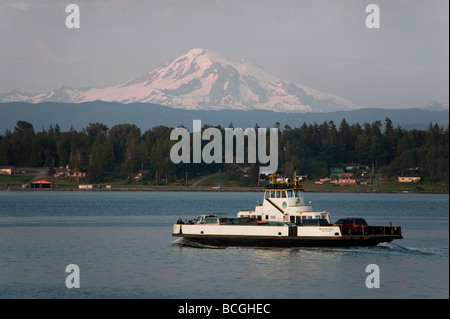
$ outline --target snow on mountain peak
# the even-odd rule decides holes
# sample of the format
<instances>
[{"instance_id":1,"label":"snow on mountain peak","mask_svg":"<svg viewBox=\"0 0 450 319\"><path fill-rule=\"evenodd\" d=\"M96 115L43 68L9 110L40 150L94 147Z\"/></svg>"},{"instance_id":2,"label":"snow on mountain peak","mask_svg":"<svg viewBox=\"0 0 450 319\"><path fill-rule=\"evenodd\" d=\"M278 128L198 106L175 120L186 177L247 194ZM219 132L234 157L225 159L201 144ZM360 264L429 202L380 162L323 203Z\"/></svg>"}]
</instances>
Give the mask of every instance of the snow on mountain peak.
<instances>
[{"instance_id":1,"label":"snow on mountain peak","mask_svg":"<svg viewBox=\"0 0 450 319\"><path fill-rule=\"evenodd\" d=\"M102 88L86 88L78 89L62 86L47 94L31 95L16 93L10 96L1 95L2 101L23 100L34 103L48 101L71 102L85 102L99 100L126 103L140 102L160 104L176 108L195 109L238 109L242 110L261 109L289 112L333 111L355 108L354 104L348 100L305 87L276 77L244 58L234 62L212 51L201 48L195 48L182 55L162 65L139 77L121 84Z\"/></svg>"}]
</instances>

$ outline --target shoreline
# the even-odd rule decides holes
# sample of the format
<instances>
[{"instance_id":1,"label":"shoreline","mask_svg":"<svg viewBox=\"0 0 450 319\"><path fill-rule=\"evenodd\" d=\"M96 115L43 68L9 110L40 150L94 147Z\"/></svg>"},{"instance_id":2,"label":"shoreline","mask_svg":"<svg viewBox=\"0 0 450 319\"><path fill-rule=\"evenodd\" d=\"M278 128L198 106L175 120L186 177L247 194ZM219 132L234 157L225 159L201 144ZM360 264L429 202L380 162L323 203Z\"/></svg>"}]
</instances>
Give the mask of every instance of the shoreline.
<instances>
[{"instance_id":1,"label":"shoreline","mask_svg":"<svg viewBox=\"0 0 450 319\"><path fill-rule=\"evenodd\" d=\"M28 168L22 168L29 173L11 176L0 175L0 191L92 191L123 191L164 192L168 191L185 192L263 192L268 183L263 181L259 186L246 186L240 185L235 181L228 180L223 176L216 177L218 174L200 176L190 180L188 184L170 182L169 184L162 183L158 184L146 181L140 182L126 183L120 180L110 180L99 183L90 183L86 180L82 179L78 182L70 179L58 179L52 176L47 176L48 172L44 169ZM380 179L373 184L365 185L333 185L329 183L322 184L318 184L311 180L302 181L301 185L305 192L314 193L365 193L422 194L449 194L449 184L445 181L421 181L412 183L403 183L389 180L383 181ZM36 186L47 186L50 188L31 188L31 182L38 179L45 179L45 183Z\"/></svg>"},{"instance_id":2,"label":"shoreline","mask_svg":"<svg viewBox=\"0 0 450 319\"><path fill-rule=\"evenodd\" d=\"M171 186L147 187L125 187L119 186L107 189L106 187L87 189L82 189L70 187L42 189L26 189L19 187L0 187L0 192L49 192L60 191L64 192L68 191L73 192L149 192L167 192L171 191L176 192L263 192L265 187L224 187L220 189L213 189L210 187L175 187ZM342 186L346 188L327 189L309 188L304 186L304 193L349 193L358 194L356 193L367 194L376 193L383 194L431 194L448 195L449 191L423 190L417 191L411 190L399 189L385 190L387 189L380 190L368 188L366 189L348 189L352 186Z\"/></svg>"}]
</instances>

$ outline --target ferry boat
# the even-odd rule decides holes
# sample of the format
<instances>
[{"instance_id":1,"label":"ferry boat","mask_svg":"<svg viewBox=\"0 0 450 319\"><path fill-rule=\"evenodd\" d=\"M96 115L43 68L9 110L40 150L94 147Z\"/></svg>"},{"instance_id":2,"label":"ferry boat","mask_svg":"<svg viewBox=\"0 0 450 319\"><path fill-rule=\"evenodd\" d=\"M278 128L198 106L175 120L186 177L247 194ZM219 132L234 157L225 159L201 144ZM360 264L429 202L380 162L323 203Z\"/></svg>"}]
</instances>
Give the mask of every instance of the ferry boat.
<instances>
[{"instance_id":1,"label":"ferry boat","mask_svg":"<svg viewBox=\"0 0 450 319\"><path fill-rule=\"evenodd\" d=\"M305 205L304 192L299 179L294 172L293 179L271 176L270 184L264 188L264 199L262 204L257 204L254 210L240 210L235 218L222 217L218 214L201 215L196 219L186 223L180 220L173 226L172 236L184 238L190 243L213 246L284 247L337 247L360 246L374 246L384 242L390 242L395 239L402 239L401 226L378 226L360 225L359 232L351 231L345 228L344 224L332 224L329 211L314 211L310 202ZM353 218L359 220L362 218Z\"/></svg>"}]
</instances>

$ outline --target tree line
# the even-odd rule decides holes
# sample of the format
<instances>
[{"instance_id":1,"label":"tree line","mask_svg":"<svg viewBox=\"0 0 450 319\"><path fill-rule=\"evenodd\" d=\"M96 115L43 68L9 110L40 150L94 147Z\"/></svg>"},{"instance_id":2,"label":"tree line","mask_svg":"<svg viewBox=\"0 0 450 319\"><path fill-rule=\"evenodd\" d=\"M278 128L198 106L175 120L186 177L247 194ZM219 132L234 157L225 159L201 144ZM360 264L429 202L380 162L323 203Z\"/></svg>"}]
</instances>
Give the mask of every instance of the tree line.
<instances>
[{"instance_id":1,"label":"tree line","mask_svg":"<svg viewBox=\"0 0 450 319\"><path fill-rule=\"evenodd\" d=\"M230 179L238 180L247 185L256 184L259 163L252 164L200 163L187 163L174 164L170 158L170 149L177 141L170 141L170 134L173 128L158 126L143 132L134 124L119 124L109 128L101 123L91 123L79 132L71 127L68 131L62 132L58 123L36 133L32 124L25 121L18 121L13 131L7 130L0 137L0 166L35 167L68 167L87 172L89 182L103 182L109 174L120 175L131 182L131 176L139 172L146 172L145 177L152 180L156 176L163 177L167 181L183 179L187 173L191 175L220 172L225 172ZM390 119L386 117L384 124L378 120L372 123L349 124L343 119L338 128L333 121L310 124L304 123L295 129L288 126L281 128L278 122L274 126L279 128L279 169L290 175L295 168L298 174L306 174L313 179L329 176L329 167L338 167L348 163L358 163L376 168L379 173L389 176L394 175L407 174L411 168L417 168L424 179L436 181L449 179L449 130L431 123L427 130L404 129L399 126L394 127ZM224 127L217 126L223 133Z\"/></svg>"}]
</instances>

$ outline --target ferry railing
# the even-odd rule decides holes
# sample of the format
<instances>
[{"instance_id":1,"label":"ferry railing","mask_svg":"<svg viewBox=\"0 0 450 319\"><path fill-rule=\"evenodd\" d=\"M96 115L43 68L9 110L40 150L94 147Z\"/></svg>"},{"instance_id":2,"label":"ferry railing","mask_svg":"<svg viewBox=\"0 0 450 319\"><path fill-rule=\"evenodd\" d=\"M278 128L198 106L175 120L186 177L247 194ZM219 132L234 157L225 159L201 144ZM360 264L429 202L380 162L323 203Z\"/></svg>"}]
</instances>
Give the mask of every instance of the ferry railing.
<instances>
[{"instance_id":1,"label":"ferry railing","mask_svg":"<svg viewBox=\"0 0 450 319\"><path fill-rule=\"evenodd\" d=\"M402 236L401 227L399 226L366 226L362 225L362 232L364 235L368 235L397 236ZM337 225L341 228L341 233L343 233L343 226L341 225Z\"/></svg>"},{"instance_id":2,"label":"ferry railing","mask_svg":"<svg viewBox=\"0 0 450 319\"><path fill-rule=\"evenodd\" d=\"M400 226L368 226L368 234L373 235L396 236L400 236L402 235Z\"/></svg>"}]
</instances>

